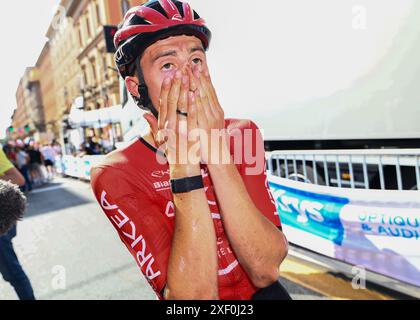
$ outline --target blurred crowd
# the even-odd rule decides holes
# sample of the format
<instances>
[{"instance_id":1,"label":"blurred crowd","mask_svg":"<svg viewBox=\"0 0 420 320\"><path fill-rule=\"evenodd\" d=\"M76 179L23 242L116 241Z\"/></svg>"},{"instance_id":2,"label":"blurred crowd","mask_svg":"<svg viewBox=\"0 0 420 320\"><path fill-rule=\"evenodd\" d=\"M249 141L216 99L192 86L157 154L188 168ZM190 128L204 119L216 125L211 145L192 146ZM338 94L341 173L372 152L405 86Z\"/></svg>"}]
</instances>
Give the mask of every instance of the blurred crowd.
<instances>
[{"instance_id":1,"label":"blurred crowd","mask_svg":"<svg viewBox=\"0 0 420 320\"><path fill-rule=\"evenodd\" d=\"M94 137L90 137L80 145L79 150L75 155L81 157L87 155L103 155L107 154L112 151L115 150L115 146L110 145Z\"/></svg>"},{"instance_id":2,"label":"blurred crowd","mask_svg":"<svg viewBox=\"0 0 420 320\"><path fill-rule=\"evenodd\" d=\"M70 142L65 145L65 154L71 155L75 157L82 157L86 155L105 155L115 150L117 146L106 139L102 139L95 136L92 137L87 137L82 143L78 144L74 144Z\"/></svg>"},{"instance_id":3,"label":"blurred crowd","mask_svg":"<svg viewBox=\"0 0 420 320\"><path fill-rule=\"evenodd\" d=\"M18 169L25 179L25 185L22 189L22 191L30 192L34 187L38 187L52 181L56 174L56 169L55 164L57 160L62 154L60 143L55 142L47 144L41 144L38 142L31 140L24 141L20 140L15 141L9 141L3 148L3 150L10 162Z\"/></svg>"}]
</instances>

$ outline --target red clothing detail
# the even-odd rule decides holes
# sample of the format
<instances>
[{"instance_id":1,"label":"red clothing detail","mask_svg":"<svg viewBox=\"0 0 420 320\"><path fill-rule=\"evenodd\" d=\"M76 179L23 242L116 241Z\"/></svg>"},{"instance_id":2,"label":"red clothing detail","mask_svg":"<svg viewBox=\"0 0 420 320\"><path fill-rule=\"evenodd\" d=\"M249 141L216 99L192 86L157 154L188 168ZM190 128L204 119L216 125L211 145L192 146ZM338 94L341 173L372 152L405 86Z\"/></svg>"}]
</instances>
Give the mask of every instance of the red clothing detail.
<instances>
[{"instance_id":1,"label":"red clothing detail","mask_svg":"<svg viewBox=\"0 0 420 320\"><path fill-rule=\"evenodd\" d=\"M92 187L96 198L108 218L116 229L120 238L137 262L146 278L160 299L163 299L162 292L166 285L167 271L175 220L175 212L170 185L169 167L157 159L165 160L164 156L156 154L156 150L142 139L135 141L125 148L109 154L103 162L92 170ZM243 300L251 299L256 290L245 271L239 263L225 233L218 204L207 167L202 164L202 173L206 189L206 193L213 219L217 240L219 267L219 297L223 300ZM271 221L280 228L280 222L274 199L269 190L265 167L265 159L261 159L263 166L258 175L247 174L247 170L256 165L236 164L248 191L258 209ZM242 138L242 157L246 161L245 150L251 150L254 157L258 148L259 157L264 157L264 147L262 137L257 127L252 121L246 120L226 119L226 129L239 129L232 131L231 153L233 154L235 140L232 136L239 130L243 137L247 137L246 132L250 133L247 138Z\"/></svg>"}]
</instances>

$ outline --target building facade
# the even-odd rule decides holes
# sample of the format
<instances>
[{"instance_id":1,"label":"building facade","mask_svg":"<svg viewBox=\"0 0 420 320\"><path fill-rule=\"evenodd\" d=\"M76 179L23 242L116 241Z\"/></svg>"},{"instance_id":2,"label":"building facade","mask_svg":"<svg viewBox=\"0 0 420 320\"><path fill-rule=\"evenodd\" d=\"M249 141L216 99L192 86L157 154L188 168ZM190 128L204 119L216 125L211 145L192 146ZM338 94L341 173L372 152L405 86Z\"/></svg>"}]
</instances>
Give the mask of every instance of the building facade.
<instances>
[{"instance_id":1,"label":"building facade","mask_svg":"<svg viewBox=\"0 0 420 320\"><path fill-rule=\"evenodd\" d=\"M49 41L44 46L38 59L36 63L36 67L38 71L39 75L40 85L40 89L42 97L45 126L46 137L44 143L51 142L60 135L59 128L57 125L60 121L59 115L57 111L56 96L54 81L52 64L51 57L51 51Z\"/></svg>"},{"instance_id":2,"label":"building facade","mask_svg":"<svg viewBox=\"0 0 420 320\"><path fill-rule=\"evenodd\" d=\"M40 75L38 67L31 67L27 68L22 79L24 95L26 110L28 117L26 132L31 135L37 140L41 140L45 134L46 130L44 112L43 101L41 92L40 79Z\"/></svg>"},{"instance_id":3,"label":"building facade","mask_svg":"<svg viewBox=\"0 0 420 320\"><path fill-rule=\"evenodd\" d=\"M48 129L54 133L55 139L63 143L65 126L63 121L69 113L74 100L80 95L81 89L81 76L80 67L77 61L78 50L79 48L73 22L71 18L66 16L64 9L72 1L66 0L62 0L59 7L50 25L46 35L49 43L49 63L44 64L44 67L51 68L50 77L54 85L54 97L49 99L49 103L54 103L54 106L50 105L48 112ZM42 79L46 88L50 79ZM49 72L44 70L43 74Z\"/></svg>"},{"instance_id":4,"label":"building facade","mask_svg":"<svg viewBox=\"0 0 420 320\"><path fill-rule=\"evenodd\" d=\"M107 108L113 109L121 107L121 83L118 72L115 67L113 53L107 51L104 26L117 26L122 20L124 15L130 7L142 4L148 1L139 0L61 0L57 11L51 22L46 34L48 41L43 48L34 68L30 68L33 79L28 78L29 74L25 74L16 92L17 107L13 116L13 126L20 136L33 135L35 131L46 132L49 141L56 140L65 145L73 129L68 120L74 107L85 112L97 111L97 114L105 114ZM100 139L110 139L110 135L121 138L119 123L106 122L102 124L100 118L98 123L85 125L81 125L81 140L91 137L96 137ZM38 106L42 106L42 113L33 114ZM21 128L30 128L30 132L23 132Z\"/></svg>"},{"instance_id":5,"label":"building facade","mask_svg":"<svg viewBox=\"0 0 420 320\"><path fill-rule=\"evenodd\" d=\"M30 67L25 70L24 74L20 80L16 93L16 102L17 106L12 117L12 132L8 132L10 137L16 139L23 139L29 136L34 137L36 140L40 140L45 134L46 130L43 103L40 82L40 76L38 68L34 67Z\"/></svg>"},{"instance_id":6,"label":"building facade","mask_svg":"<svg viewBox=\"0 0 420 320\"><path fill-rule=\"evenodd\" d=\"M21 79L18 86L16 93L16 108L13 114L12 119L12 123L13 131L10 136L14 139L21 139L25 137L25 130L24 128L28 125L29 117L27 110L25 98L25 92L23 83L23 79Z\"/></svg>"},{"instance_id":7,"label":"building facade","mask_svg":"<svg viewBox=\"0 0 420 320\"><path fill-rule=\"evenodd\" d=\"M107 50L104 26L116 26L121 22L125 13L130 7L144 3L145 1L134 1L96 0L92 1L84 0L75 0L69 2L67 9L67 15L73 23L73 29L76 35L77 39L78 50L77 61L80 67L81 77L81 93L83 104L83 110L88 113L86 117L97 115L98 122L86 126L83 133L84 137L96 138L100 141L106 141L106 144L113 144L123 139L120 121L113 119L109 119L107 108L116 108L121 107L120 80L118 72L115 67L113 52L107 52ZM107 121L100 121L105 118ZM96 113L90 112L98 110Z\"/></svg>"},{"instance_id":8,"label":"building facade","mask_svg":"<svg viewBox=\"0 0 420 320\"><path fill-rule=\"evenodd\" d=\"M118 25L121 21L126 11L132 6L141 4L147 1L138 1L96 0L92 1L84 0L76 0L71 2L68 8L67 15L72 18L79 47L77 59L81 69L82 77L82 88L85 105L85 110L94 110L114 106L120 104L120 97L119 76L116 69L112 53L107 52L104 30L104 25Z\"/></svg>"}]
</instances>

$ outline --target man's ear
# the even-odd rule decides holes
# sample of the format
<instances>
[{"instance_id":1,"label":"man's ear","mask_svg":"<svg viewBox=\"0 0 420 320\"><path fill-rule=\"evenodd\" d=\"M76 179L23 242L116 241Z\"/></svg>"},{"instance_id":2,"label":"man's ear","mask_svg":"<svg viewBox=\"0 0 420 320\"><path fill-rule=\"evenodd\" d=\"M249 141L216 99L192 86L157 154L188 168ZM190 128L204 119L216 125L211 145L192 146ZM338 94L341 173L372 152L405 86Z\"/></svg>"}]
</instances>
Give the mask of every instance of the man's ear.
<instances>
[{"instance_id":1,"label":"man's ear","mask_svg":"<svg viewBox=\"0 0 420 320\"><path fill-rule=\"evenodd\" d=\"M125 83L126 87L130 94L136 97L139 97L138 86L139 86L139 82L137 78L129 76L125 78Z\"/></svg>"}]
</instances>

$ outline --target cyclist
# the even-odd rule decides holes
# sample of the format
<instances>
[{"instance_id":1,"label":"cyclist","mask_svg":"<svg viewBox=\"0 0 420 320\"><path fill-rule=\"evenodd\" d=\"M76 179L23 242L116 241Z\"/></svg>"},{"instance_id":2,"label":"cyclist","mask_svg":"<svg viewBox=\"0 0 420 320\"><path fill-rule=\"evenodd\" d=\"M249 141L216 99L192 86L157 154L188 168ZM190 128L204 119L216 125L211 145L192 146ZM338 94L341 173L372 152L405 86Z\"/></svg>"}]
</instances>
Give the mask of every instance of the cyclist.
<instances>
[{"instance_id":1,"label":"cyclist","mask_svg":"<svg viewBox=\"0 0 420 320\"><path fill-rule=\"evenodd\" d=\"M287 254L288 244L283 234L275 203L269 189L265 168L265 155L262 137L256 125L251 120L225 119L209 74L205 52L209 46L211 34L204 21L187 3L173 0L152 1L128 11L115 36L116 63L128 89L140 108L147 111L144 116L150 126L150 132L123 149L112 153L91 171L92 185L97 200L160 299L252 299L268 288L277 298L288 298L287 292L278 288L279 266ZM209 138L214 131L221 133L214 141ZM251 154L256 161L252 163L244 160ZM239 154L242 161L234 161L234 154ZM184 158L185 154L197 156Z\"/></svg>"}]
</instances>

